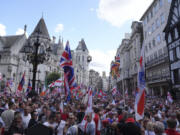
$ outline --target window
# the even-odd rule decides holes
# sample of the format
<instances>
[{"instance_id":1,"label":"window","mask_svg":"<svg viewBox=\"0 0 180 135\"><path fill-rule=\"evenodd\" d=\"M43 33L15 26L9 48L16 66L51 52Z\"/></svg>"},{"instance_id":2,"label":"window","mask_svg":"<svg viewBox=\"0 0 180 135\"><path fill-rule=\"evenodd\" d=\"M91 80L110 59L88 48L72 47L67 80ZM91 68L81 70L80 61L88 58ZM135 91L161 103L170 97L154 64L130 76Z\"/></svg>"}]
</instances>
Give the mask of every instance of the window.
<instances>
[{"instance_id":1,"label":"window","mask_svg":"<svg viewBox=\"0 0 180 135\"><path fill-rule=\"evenodd\" d=\"M156 28L159 28L160 26L160 22L158 18L156 21Z\"/></svg>"},{"instance_id":2,"label":"window","mask_svg":"<svg viewBox=\"0 0 180 135\"><path fill-rule=\"evenodd\" d=\"M153 18L153 10L151 10L150 15L151 13L151 18Z\"/></svg>"},{"instance_id":3,"label":"window","mask_svg":"<svg viewBox=\"0 0 180 135\"><path fill-rule=\"evenodd\" d=\"M159 6L162 7L163 3L163 1L161 0L159 0Z\"/></svg>"},{"instance_id":4,"label":"window","mask_svg":"<svg viewBox=\"0 0 180 135\"><path fill-rule=\"evenodd\" d=\"M146 40L147 33L145 30L144 35L144 36Z\"/></svg>"},{"instance_id":5,"label":"window","mask_svg":"<svg viewBox=\"0 0 180 135\"><path fill-rule=\"evenodd\" d=\"M171 63L172 62L174 61L174 56L173 51L172 49L169 53Z\"/></svg>"},{"instance_id":6,"label":"window","mask_svg":"<svg viewBox=\"0 0 180 135\"><path fill-rule=\"evenodd\" d=\"M156 51L154 54L154 55L155 60L158 56Z\"/></svg>"},{"instance_id":7,"label":"window","mask_svg":"<svg viewBox=\"0 0 180 135\"><path fill-rule=\"evenodd\" d=\"M175 84L179 84L180 82L180 69L175 69L173 72L174 80Z\"/></svg>"},{"instance_id":8,"label":"window","mask_svg":"<svg viewBox=\"0 0 180 135\"><path fill-rule=\"evenodd\" d=\"M148 29L148 35L151 35L152 30L150 26Z\"/></svg>"},{"instance_id":9,"label":"window","mask_svg":"<svg viewBox=\"0 0 180 135\"><path fill-rule=\"evenodd\" d=\"M84 56L82 56L82 60L84 63Z\"/></svg>"},{"instance_id":10,"label":"window","mask_svg":"<svg viewBox=\"0 0 180 135\"><path fill-rule=\"evenodd\" d=\"M150 61L153 60L153 53L150 57Z\"/></svg>"},{"instance_id":11,"label":"window","mask_svg":"<svg viewBox=\"0 0 180 135\"><path fill-rule=\"evenodd\" d=\"M161 37L159 33L157 36L157 40L156 38L158 44L159 43L161 42Z\"/></svg>"},{"instance_id":12,"label":"window","mask_svg":"<svg viewBox=\"0 0 180 135\"><path fill-rule=\"evenodd\" d=\"M177 28L175 28L175 39L178 39L179 35L178 34Z\"/></svg>"},{"instance_id":13,"label":"window","mask_svg":"<svg viewBox=\"0 0 180 135\"><path fill-rule=\"evenodd\" d=\"M154 6L155 14L158 10L158 4L157 2Z\"/></svg>"},{"instance_id":14,"label":"window","mask_svg":"<svg viewBox=\"0 0 180 135\"><path fill-rule=\"evenodd\" d=\"M147 24L149 21L149 13L147 16Z\"/></svg>"},{"instance_id":15,"label":"window","mask_svg":"<svg viewBox=\"0 0 180 135\"><path fill-rule=\"evenodd\" d=\"M151 43L149 43L149 49L151 49Z\"/></svg>"},{"instance_id":16,"label":"window","mask_svg":"<svg viewBox=\"0 0 180 135\"><path fill-rule=\"evenodd\" d=\"M162 25L165 21L165 17L164 14L161 14L161 23Z\"/></svg>"},{"instance_id":17,"label":"window","mask_svg":"<svg viewBox=\"0 0 180 135\"><path fill-rule=\"evenodd\" d=\"M153 38L152 43L154 47L156 45L155 40L155 38Z\"/></svg>"},{"instance_id":18,"label":"window","mask_svg":"<svg viewBox=\"0 0 180 135\"><path fill-rule=\"evenodd\" d=\"M168 38L168 43L171 43L172 41L171 33L169 33Z\"/></svg>"},{"instance_id":19,"label":"window","mask_svg":"<svg viewBox=\"0 0 180 135\"><path fill-rule=\"evenodd\" d=\"M172 0L168 0L168 1L170 4Z\"/></svg>"},{"instance_id":20,"label":"window","mask_svg":"<svg viewBox=\"0 0 180 135\"><path fill-rule=\"evenodd\" d=\"M162 49L159 49L158 52L159 56L161 56L163 54Z\"/></svg>"},{"instance_id":21,"label":"window","mask_svg":"<svg viewBox=\"0 0 180 135\"><path fill-rule=\"evenodd\" d=\"M153 22L152 27L152 32L156 31L155 30L155 27Z\"/></svg>"},{"instance_id":22,"label":"window","mask_svg":"<svg viewBox=\"0 0 180 135\"><path fill-rule=\"evenodd\" d=\"M147 53L148 51L148 46L145 46L145 49Z\"/></svg>"},{"instance_id":23,"label":"window","mask_svg":"<svg viewBox=\"0 0 180 135\"><path fill-rule=\"evenodd\" d=\"M177 47L176 50L176 54L178 59L180 59L180 47Z\"/></svg>"}]
</instances>

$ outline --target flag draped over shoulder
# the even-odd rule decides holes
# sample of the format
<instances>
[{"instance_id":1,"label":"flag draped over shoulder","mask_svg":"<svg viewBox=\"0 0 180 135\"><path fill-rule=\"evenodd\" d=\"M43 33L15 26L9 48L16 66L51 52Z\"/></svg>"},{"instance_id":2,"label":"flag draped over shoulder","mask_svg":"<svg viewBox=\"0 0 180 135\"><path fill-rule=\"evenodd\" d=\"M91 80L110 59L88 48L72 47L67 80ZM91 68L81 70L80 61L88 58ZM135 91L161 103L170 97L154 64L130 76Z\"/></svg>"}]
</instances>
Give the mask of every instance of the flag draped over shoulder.
<instances>
[{"instance_id":1,"label":"flag draped over shoulder","mask_svg":"<svg viewBox=\"0 0 180 135\"><path fill-rule=\"evenodd\" d=\"M65 49L61 57L60 62L60 66L63 68L64 72L64 84L65 90L67 94L68 97L70 97L70 89L74 87L75 87L76 83L75 82L74 70L72 60L71 52L69 44L69 41L67 41Z\"/></svg>"},{"instance_id":2,"label":"flag draped over shoulder","mask_svg":"<svg viewBox=\"0 0 180 135\"><path fill-rule=\"evenodd\" d=\"M22 91L23 87L25 83L25 71L20 82L18 86L18 90L21 91Z\"/></svg>"},{"instance_id":3,"label":"flag draped over shoulder","mask_svg":"<svg viewBox=\"0 0 180 135\"><path fill-rule=\"evenodd\" d=\"M144 117L144 113L145 97L145 73L144 58L144 46L143 44L141 51L141 56L139 62L138 74L137 78L138 82L137 80L138 86L138 90L137 94L135 98L135 114L136 120L139 120L143 118Z\"/></svg>"}]
</instances>

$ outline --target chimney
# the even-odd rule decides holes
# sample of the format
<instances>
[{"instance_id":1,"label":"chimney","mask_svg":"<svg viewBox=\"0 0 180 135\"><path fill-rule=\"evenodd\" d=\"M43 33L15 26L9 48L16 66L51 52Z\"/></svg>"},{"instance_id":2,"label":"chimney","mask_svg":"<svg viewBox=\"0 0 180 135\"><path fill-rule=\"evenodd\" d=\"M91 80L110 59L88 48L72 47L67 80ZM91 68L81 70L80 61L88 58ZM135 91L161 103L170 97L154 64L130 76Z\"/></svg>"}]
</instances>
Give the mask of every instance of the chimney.
<instances>
[{"instance_id":1,"label":"chimney","mask_svg":"<svg viewBox=\"0 0 180 135\"><path fill-rule=\"evenodd\" d=\"M56 39L56 37L55 36L51 37L53 38L53 41L51 42L55 43Z\"/></svg>"}]
</instances>

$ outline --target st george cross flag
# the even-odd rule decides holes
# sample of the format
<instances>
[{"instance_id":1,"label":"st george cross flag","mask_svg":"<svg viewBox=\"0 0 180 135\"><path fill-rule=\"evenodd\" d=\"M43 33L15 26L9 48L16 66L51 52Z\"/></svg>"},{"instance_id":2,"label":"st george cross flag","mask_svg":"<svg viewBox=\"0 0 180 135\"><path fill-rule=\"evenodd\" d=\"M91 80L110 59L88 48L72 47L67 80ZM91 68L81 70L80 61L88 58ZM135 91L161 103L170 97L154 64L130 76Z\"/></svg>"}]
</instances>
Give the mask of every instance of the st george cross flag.
<instances>
[{"instance_id":1,"label":"st george cross flag","mask_svg":"<svg viewBox=\"0 0 180 135\"><path fill-rule=\"evenodd\" d=\"M93 89L89 88L88 95L88 107L87 105L86 113L88 113L93 112L92 107L92 90Z\"/></svg>"},{"instance_id":2,"label":"st george cross flag","mask_svg":"<svg viewBox=\"0 0 180 135\"><path fill-rule=\"evenodd\" d=\"M169 91L167 94L167 98L170 103L174 102L173 101L172 97Z\"/></svg>"},{"instance_id":3,"label":"st george cross flag","mask_svg":"<svg viewBox=\"0 0 180 135\"><path fill-rule=\"evenodd\" d=\"M22 91L23 87L25 83L25 71L20 82L18 86L18 90L21 91Z\"/></svg>"},{"instance_id":4,"label":"st george cross flag","mask_svg":"<svg viewBox=\"0 0 180 135\"><path fill-rule=\"evenodd\" d=\"M116 86L114 86L114 88L112 90L112 95L115 96L117 92Z\"/></svg>"},{"instance_id":5,"label":"st george cross flag","mask_svg":"<svg viewBox=\"0 0 180 135\"><path fill-rule=\"evenodd\" d=\"M145 99L145 70L144 66L145 68L144 63L144 46L143 44L141 51L141 55L139 63L138 74L137 78L138 82L137 80L138 86L137 84L138 88L138 92L135 98L135 114L136 120L138 120L143 119L144 115L144 111Z\"/></svg>"},{"instance_id":6,"label":"st george cross flag","mask_svg":"<svg viewBox=\"0 0 180 135\"><path fill-rule=\"evenodd\" d=\"M70 90L73 86L74 88L76 84L75 81L74 70L72 60L71 51L69 45L69 41L67 41L65 49L61 57L60 61L60 65L64 70L64 82L65 90L67 91L67 95L70 99Z\"/></svg>"}]
</instances>

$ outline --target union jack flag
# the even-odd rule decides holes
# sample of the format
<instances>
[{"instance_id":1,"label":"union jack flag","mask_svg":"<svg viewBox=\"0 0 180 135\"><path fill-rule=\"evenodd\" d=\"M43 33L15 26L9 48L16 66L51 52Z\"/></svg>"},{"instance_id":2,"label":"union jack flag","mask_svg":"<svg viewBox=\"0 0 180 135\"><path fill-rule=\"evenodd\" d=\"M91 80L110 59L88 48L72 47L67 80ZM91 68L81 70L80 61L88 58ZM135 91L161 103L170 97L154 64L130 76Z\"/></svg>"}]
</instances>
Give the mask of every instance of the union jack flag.
<instances>
[{"instance_id":1,"label":"union jack flag","mask_svg":"<svg viewBox=\"0 0 180 135\"><path fill-rule=\"evenodd\" d=\"M70 49L69 45L69 41L67 41L65 49L61 57L60 61L60 65L64 70L64 75L65 79L64 77L65 82L64 83L65 89L68 93L68 97L70 93L70 89L76 86L75 80L74 71L72 60L71 50Z\"/></svg>"},{"instance_id":2,"label":"union jack flag","mask_svg":"<svg viewBox=\"0 0 180 135\"><path fill-rule=\"evenodd\" d=\"M30 81L29 79L28 86L26 92L27 95L32 89L32 86Z\"/></svg>"}]
</instances>

